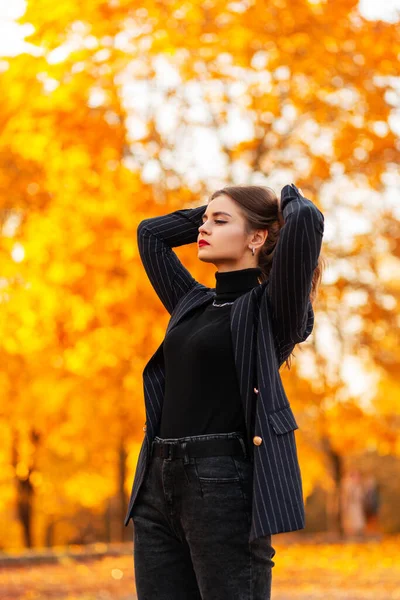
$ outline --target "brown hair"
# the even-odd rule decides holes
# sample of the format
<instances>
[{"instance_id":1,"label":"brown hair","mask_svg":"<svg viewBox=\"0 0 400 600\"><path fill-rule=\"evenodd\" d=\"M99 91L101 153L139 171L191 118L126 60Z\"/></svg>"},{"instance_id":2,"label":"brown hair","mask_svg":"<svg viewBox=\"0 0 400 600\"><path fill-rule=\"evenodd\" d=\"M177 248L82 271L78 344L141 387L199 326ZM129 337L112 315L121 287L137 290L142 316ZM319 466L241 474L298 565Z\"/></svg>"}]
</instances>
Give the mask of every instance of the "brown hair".
<instances>
[{"instance_id":1,"label":"brown hair","mask_svg":"<svg viewBox=\"0 0 400 600\"><path fill-rule=\"evenodd\" d=\"M222 194L226 194L239 206L246 221L246 233L250 233L256 229L268 230L268 235L258 255L258 265L261 269L260 283L267 281L271 270L274 253L279 238L280 230L284 223L282 214L280 210L277 196L273 189L267 186L249 185L239 185L235 186L227 186L214 192L210 197L209 202ZM323 271L326 265L324 256L320 252L317 265L313 274L310 296L310 300L313 306L317 298L318 289L321 282ZM291 365L291 355L285 361L289 370Z\"/></svg>"}]
</instances>

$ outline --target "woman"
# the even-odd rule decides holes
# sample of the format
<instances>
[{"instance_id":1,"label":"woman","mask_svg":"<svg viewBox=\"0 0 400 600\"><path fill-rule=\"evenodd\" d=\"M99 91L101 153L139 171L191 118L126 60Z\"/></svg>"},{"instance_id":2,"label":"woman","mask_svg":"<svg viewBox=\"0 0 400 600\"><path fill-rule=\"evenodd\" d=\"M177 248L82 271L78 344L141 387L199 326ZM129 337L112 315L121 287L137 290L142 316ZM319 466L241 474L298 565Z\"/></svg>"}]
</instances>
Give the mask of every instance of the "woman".
<instances>
[{"instance_id":1,"label":"woman","mask_svg":"<svg viewBox=\"0 0 400 600\"><path fill-rule=\"evenodd\" d=\"M143 370L147 426L139 457L125 524L134 519L134 561L138 600L264 600L270 598L274 549L271 545L271 534L304 528L304 503L294 432L298 427L280 379L279 368L288 359L296 344L305 341L313 329L314 315L312 305L321 276L320 252L324 228L323 213L292 184L283 187L280 203L271 188L260 186L230 186L214 192L206 205L144 220L138 226L138 246L146 273L159 297L171 316L164 339ZM197 241L199 259L216 265L216 288L209 288L197 282L179 260L172 248Z\"/></svg>"},{"instance_id":2,"label":"woman","mask_svg":"<svg viewBox=\"0 0 400 600\"><path fill-rule=\"evenodd\" d=\"M364 488L360 472L356 469L351 468L343 478L340 493L340 498L342 514L342 526L345 536L362 539L364 537L366 520L364 501Z\"/></svg>"}]
</instances>

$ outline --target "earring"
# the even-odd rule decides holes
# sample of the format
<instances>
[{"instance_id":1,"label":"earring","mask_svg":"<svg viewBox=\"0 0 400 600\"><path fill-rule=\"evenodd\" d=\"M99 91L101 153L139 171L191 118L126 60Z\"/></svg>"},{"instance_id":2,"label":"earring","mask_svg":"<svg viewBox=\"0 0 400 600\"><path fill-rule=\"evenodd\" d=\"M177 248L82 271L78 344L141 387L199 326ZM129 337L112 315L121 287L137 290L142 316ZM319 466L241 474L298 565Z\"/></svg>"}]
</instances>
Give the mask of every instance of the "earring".
<instances>
[{"instance_id":1,"label":"earring","mask_svg":"<svg viewBox=\"0 0 400 600\"><path fill-rule=\"evenodd\" d=\"M252 252L252 256L254 256L254 252L255 250L253 246L252 248L248 247L250 248Z\"/></svg>"}]
</instances>

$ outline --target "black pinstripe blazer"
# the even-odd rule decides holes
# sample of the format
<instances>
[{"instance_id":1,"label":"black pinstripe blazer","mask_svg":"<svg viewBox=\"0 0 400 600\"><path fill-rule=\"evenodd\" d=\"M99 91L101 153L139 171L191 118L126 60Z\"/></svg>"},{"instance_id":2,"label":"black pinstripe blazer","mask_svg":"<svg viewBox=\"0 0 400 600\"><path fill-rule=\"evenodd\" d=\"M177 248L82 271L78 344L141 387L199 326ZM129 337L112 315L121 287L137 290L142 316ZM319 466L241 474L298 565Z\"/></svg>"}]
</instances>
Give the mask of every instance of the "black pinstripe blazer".
<instances>
[{"instance_id":1,"label":"black pinstripe blazer","mask_svg":"<svg viewBox=\"0 0 400 600\"><path fill-rule=\"evenodd\" d=\"M284 187L281 193L281 206L284 222L275 251L272 268L267 282L258 285L235 300L231 310L231 331L235 360L246 422L248 442L253 454L254 470L252 523L249 542L260 536L305 528L305 517L301 477L294 431L298 426L283 387L279 369L296 344L305 341L313 329L314 315L309 297L313 273L321 248L324 229L324 215L310 200L303 197L297 187L292 184ZM167 332L177 325L191 309L211 302L215 296L215 288L209 288L196 281L180 261L172 248L197 241L203 213L208 208L206 204L195 208L178 210L166 215L143 220L138 227L138 248L148 277L163 304L171 315ZM141 446L128 509L124 523L127 526L149 462L152 441L158 432L162 409L165 379L162 342L143 370L143 377L147 430ZM254 443L255 435L262 439L260 446Z\"/></svg>"}]
</instances>

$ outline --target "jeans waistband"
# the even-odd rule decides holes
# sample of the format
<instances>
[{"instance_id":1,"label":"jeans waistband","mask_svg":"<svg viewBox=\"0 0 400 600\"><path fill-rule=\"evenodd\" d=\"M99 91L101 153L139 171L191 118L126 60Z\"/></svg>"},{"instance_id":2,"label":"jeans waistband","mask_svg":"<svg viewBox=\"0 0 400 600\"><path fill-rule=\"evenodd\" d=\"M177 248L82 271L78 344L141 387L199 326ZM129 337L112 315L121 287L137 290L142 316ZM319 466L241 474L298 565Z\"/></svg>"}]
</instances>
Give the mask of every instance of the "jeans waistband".
<instances>
[{"instance_id":1,"label":"jeans waistband","mask_svg":"<svg viewBox=\"0 0 400 600\"><path fill-rule=\"evenodd\" d=\"M192 441L206 441L210 439L230 439L239 438L246 439L245 433L238 431L240 432L217 433L211 434L203 434L199 435L189 436L174 438L161 438L155 435L154 442L159 443L173 443L178 444L182 442Z\"/></svg>"},{"instance_id":2,"label":"jeans waistband","mask_svg":"<svg viewBox=\"0 0 400 600\"><path fill-rule=\"evenodd\" d=\"M192 448L197 448L198 455L212 455L212 452L218 450L217 455L221 450L221 445L226 439L228 448L222 454L227 454L236 451L241 447L244 456L248 456L249 454L245 433L239 432L218 433L189 436L185 436L177 438L162 438L156 435L152 443L152 448L155 446L163 446L164 450L160 449L160 453L164 456L177 456L186 455L186 450ZM204 447L204 452L199 451ZM236 441L236 446L232 441ZM207 448L208 444L211 447ZM153 456L153 449L151 453Z\"/></svg>"}]
</instances>

